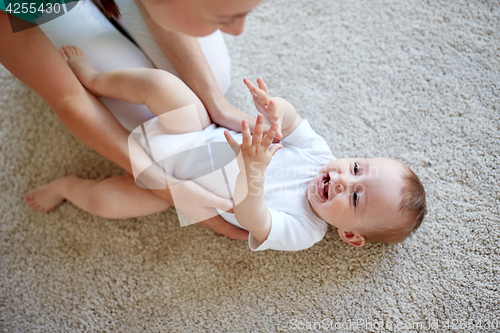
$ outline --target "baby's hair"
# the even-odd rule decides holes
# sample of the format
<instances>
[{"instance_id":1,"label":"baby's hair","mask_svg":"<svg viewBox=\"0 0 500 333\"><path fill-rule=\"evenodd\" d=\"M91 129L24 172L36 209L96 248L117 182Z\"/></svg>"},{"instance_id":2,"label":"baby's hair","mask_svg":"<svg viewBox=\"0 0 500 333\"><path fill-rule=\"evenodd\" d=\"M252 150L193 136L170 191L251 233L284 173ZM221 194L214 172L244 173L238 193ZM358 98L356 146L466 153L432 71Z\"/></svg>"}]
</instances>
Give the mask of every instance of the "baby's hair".
<instances>
[{"instance_id":1,"label":"baby's hair","mask_svg":"<svg viewBox=\"0 0 500 333\"><path fill-rule=\"evenodd\" d=\"M410 224L411 228L409 232L410 233L418 229L427 213L425 190L419 178L409 167L405 165L403 173L403 178L405 182L405 185L401 191L402 199L400 206L400 210L406 217L410 219Z\"/></svg>"},{"instance_id":2,"label":"baby's hair","mask_svg":"<svg viewBox=\"0 0 500 333\"><path fill-rule=\"evenodd\" d=\"M401 242L417 229L419 228L427 212L425 190L418 176L405 164L401 163L403 167L402 170L402 178L405 184L401 191L402 198L399 209L400 213L399 218L399 223L389 223L384 227L379 228L369 231L364 234L365 239L370 242L397 243Z\"/></svg>"},{"instance_id":3,"label":"baby's hair","mask_svg":"<svg viewBox=\"0 0 500 333\"><path fill-rule=\"evenodd\" d=\"M120 18L121 14L118 6L115 1L116 0L92 0L93 3L99 8L100 8L104 15L109 18L113 18L117 19Z\"/></svg>"}]
</instances>

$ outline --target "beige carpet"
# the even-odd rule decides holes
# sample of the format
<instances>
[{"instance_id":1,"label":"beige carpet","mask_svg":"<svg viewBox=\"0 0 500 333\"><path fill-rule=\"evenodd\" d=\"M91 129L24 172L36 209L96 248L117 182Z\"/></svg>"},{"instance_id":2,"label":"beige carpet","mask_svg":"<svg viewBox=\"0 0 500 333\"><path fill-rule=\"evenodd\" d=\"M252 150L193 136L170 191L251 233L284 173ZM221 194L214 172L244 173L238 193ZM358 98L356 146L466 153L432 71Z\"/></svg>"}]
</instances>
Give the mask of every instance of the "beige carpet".
<instances>
[{"instance_id":1,"label":"beige carpet","mask_svg":"<svg viewBox=\"0 0 500 333\"><path fill-rule=\"evenodd\" d=\"M429 322L443 331L495 332L485 327L500 320L499 272L500 134L500 3L496 1L461 0L435 1L412 0L267 0L249 16L244 35L226 38L233 61L233 84L228 98L237 106L254 114L251 99L240 80L265 76L272 94L287 98L329 143L336 157L390 156L408 163L418 174L427 187L429 214L415 236L396 246L373 244L357 249L342 242L331 227L324 240L309 250L295 253L265 252L253 253L244 241L233 241L199 226L180 227L173 210L142 218L117 221L94 217L67 203L47 215L25 207L22 197L29 189L70 173L89 178L103 178L123 172L76 140L42 100L0 66L0 193L0 332L187 332L365 331L427 332ZM468 320L483 324L483 328L473 328Z\"/></svg>"}]
</instances>

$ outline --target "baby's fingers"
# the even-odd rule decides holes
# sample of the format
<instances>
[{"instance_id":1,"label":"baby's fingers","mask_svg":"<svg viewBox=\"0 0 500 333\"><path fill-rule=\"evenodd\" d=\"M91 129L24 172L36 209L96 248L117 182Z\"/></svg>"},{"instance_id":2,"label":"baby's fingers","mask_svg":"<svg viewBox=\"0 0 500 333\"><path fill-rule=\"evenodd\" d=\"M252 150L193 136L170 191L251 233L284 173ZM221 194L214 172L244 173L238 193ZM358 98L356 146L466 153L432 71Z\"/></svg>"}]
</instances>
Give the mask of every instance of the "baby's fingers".
<instances>
[{"instance_id":1,"label":"baby's fingers","mask_svg":"<svg viewBox=\"0 0 500 333\"><path fill-rule=\"evenodd\" d=\"M257 117L256 124L254 130L252 142L252 144L254 147L258 147L261 143L262 138L263 134L264 130L263 132L264 119L263 115L259 114Z\"/></svg>"},{"instance_id":2,"label":"baby's fingers","mask_svg":"<svg viewBox=\"0 0 500 333\"><path fill-rule=\"evenodd\" d=\"M243 120L242 123L242 137L243 135L242 142L242 148L247 149L251 147L252 145L252 137L247 120Z\"/></svg>"},{"instance_id":3,"label":"baby's fingers","mask_svg":"<svg viewBox=\"0 0 500 333\"><path fill-rule=\"evenodd\" d=\"M261 103L267 106L269 104L270 100L270 98L267 93L263 90L259 88L256 88L255 91L260 103Z\"/></svg>"},{"instance_id":4,"label":"baby's fingers","mask_svg":"<svg viewBox=\"0 0 500 333\"><path fill-rule=\"evenodd\" d=\"M267 107L267 111L271 116L275 116L274 115L276 112L277 111L275 102L271 100L270 101Z\"/></svg>"},{"instance_id":5,"label":"baby's fingers","mask_svg":"<svg viewBox=\"0 0 500 333\"><path fill-rule=\"evenodd\" d=\"M252 94L253 96L254 94L254 90L258 89L257 88L251 81L246 78L244 78L243 81L249 90Z\"/></svg>"},{"instance_id":6,"label":"baby's fingers","mask_svg":"<svg viewBox=\"0 0 500 333\"><path fill-rule=\"evenodd\" d=\"M271 144L276 134L278 128L278 124L279 123L275 122L271 125L271 127L264 137L262 141L262 146L267 149Z\"/></svg>"},{"instance_id":7,"label":"baby's fingers","mask_svg":"<svg viewBox=\"0 0 500 333\"><path fill-rule=\"evenodd\" d=\"M225 130L224 133L226 139L229 144L234 152L235 152L236 156L239 154L240 149L240 145L234 139L229 132L229 131Z\"/></svg>"},{"instance_id":8,"label":"baby's fingers","mask_svg":"<svg viewBox=\"0 0 500 333\"><path fill-rule=\"evenodd\" d=\"M263 77L259 77L257 80L258 85L260 89L264 90L267 95L268 93L268 91L267 86L263 79L261 78Z\"/></svg>"},{"instance_id":9,"label":"baby's fingers","mask_svg":"<svg viewBox=\"0 0 500 333\"><path fill-rule=\"evenodd\" d=\"M255 103L264 104L268 104L270 100L270 99L266 91L255 86L251 81L246 78L245 77L244 82L247 86L253 96L254 100Z\"/></svg>"},{"instance_id":10,"label":"baby's fingers","mask_svg":"<svg viewBox=\"0 0 500 333\"><path fill-rule=\"evenodd\" d=\"M279 124L277 129L275 137L279 140L281 141L283 139L281 123L283 122L280 120L279 119L278 124Z\"/></svg>"},{"instance_id":11,"label":"baby's fingers","mask_svg":"<svg viewBox=\"0 0 500 333\"><path fill-rule=\"evenodd\" d=\"M271 155L271 157L274 156L274 155L277 151L283 147L281 144L276 144L274 145L269 148L269 152Z\"/></svg>"}]
</instances>

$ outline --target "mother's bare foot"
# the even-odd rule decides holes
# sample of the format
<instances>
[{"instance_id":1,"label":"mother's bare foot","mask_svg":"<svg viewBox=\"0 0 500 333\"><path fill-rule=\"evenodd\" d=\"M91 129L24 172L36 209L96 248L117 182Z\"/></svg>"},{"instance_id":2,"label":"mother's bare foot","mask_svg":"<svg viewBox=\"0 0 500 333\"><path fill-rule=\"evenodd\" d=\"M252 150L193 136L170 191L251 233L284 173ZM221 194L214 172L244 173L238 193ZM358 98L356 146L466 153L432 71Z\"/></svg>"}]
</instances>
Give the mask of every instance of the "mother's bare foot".
<instances>
[{"instance_id":1,"label":"mother's bare foot","mask_svg":"<svg viewBox=\"0 0 500 333\"><path fill-rule=\"evenodd\" d=\"M38 210L42 212L47 212L53 209L63 202L65 198L63 194L67 184L70 180L77 177L73 175L61 178L60 178L45 185L34 189L27 193L24 197L24 199L27 205L32 208Z\"/></svg>"},{"instance_id":2,"label":"mother's bare foot","mask_svg":"<svg viewBox=\"0 0 500 333\"><path fill-rule=\"evenodd\" d=\"M78 47L74 46L63 46L60 51L59 51L81 83L90 91L95 94L95 92L91 89L93 77L99 73L92 65L88 59Z\"/></svg>"}]
</instances>

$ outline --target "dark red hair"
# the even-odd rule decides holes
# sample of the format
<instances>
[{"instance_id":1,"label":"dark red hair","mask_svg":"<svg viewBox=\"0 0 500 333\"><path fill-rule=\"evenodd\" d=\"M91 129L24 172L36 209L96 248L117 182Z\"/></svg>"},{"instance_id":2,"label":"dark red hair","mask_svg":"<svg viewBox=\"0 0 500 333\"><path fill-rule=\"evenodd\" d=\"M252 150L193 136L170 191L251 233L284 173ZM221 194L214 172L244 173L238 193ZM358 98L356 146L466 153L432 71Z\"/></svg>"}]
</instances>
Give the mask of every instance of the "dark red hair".
<instances>
[{"instance_id":1,"label":"dark red hair","mask_svg":"<svg viewBox=\"0 0 500 333\"><path fill-rule=\"evenodd\" d=\"M118 6L115 1L116 0L92 0L95 5L100 8L104 15L106 15L109 19L110 17L118 19L119 18L121 14Z\"/></svg>"}]
</instances>

